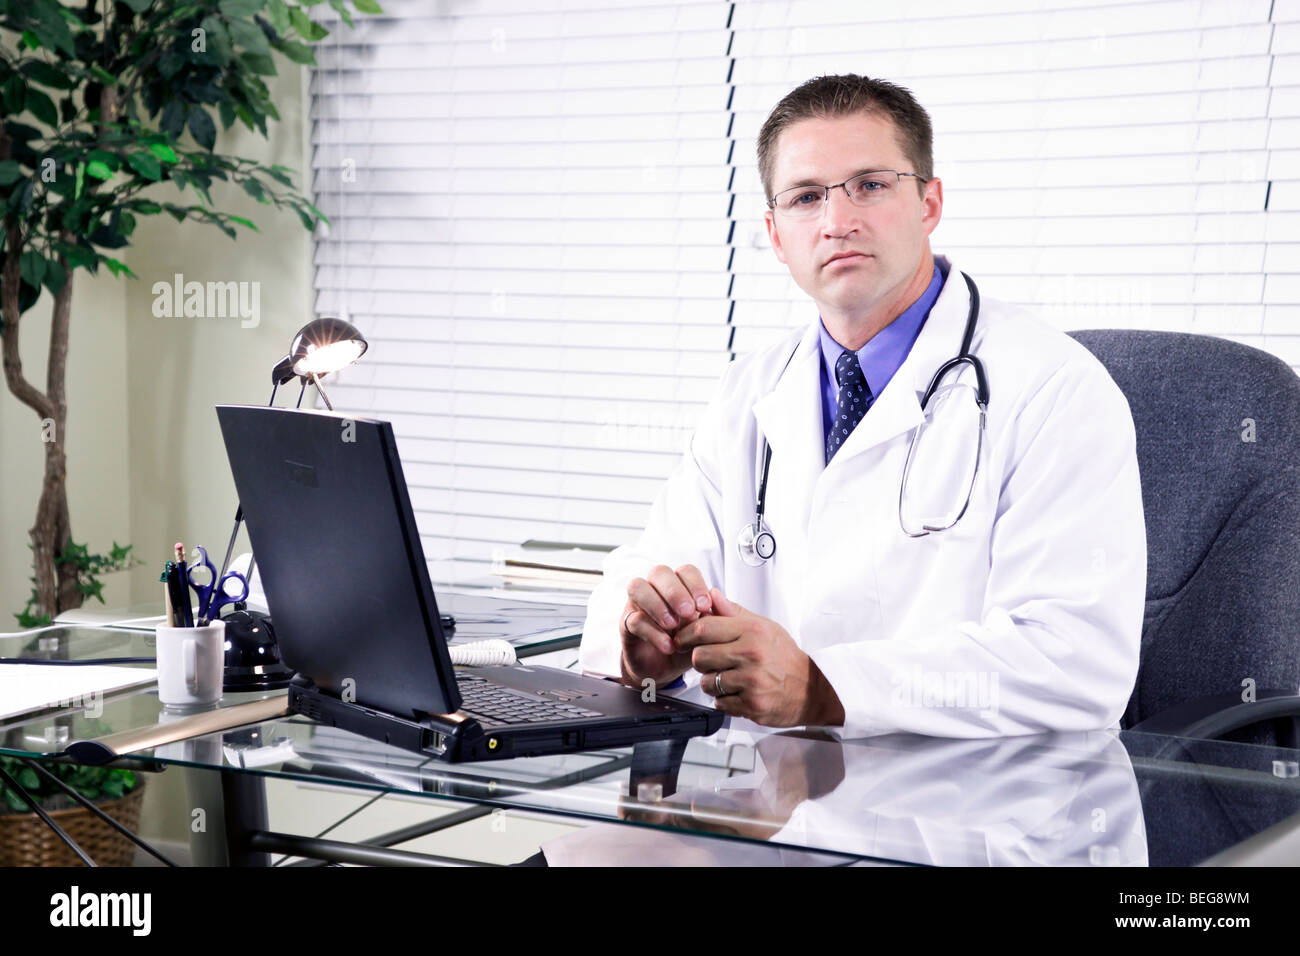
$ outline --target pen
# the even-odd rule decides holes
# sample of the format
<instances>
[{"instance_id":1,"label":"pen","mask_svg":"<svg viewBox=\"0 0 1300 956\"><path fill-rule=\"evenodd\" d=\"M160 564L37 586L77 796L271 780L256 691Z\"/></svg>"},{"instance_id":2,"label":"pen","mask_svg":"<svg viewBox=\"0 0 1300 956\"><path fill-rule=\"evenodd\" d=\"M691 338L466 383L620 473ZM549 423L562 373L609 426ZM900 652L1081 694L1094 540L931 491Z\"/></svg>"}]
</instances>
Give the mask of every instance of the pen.
<instances>
[{"instance_id":1,"label":"pen","mask_svg":"<svg viewBox=\"0 0 1300 956\"><path fill-rule=\"evenodd\" d=\"M179 575L177 565L173 562L168 560L167 565L168 586L171 609L171 618L173 622L172 626L180 627L185 625L183 609L187 596L184 583Z\"/></svg>"},{"instance_id":2,"label":"pen","mask_svg":"<svg viewBox=\"0 0 1300 956\"><path fill-rule=\"evenodd\" d=\"M174 607L171 597L171 582L170 578L173 565L171 561L166 561L164 567L162 574L160 578L160 582L164 583L164 619L168 627L175 627Z\"/></svg>"},{"instance_id":3,"label":"pen","mask_svg":"<svg viewBox=\"0 0 1300 956\"><path fill-rule=\"evenodd\" d=\"M189 598L189 590L187 570L184 558L184 547L182 542L177 542L174 546L177 567L183 598L181 609L181 615L183 619L183 627L194 627L194 621L192 608Z\"/></svg>"}]
</instances>

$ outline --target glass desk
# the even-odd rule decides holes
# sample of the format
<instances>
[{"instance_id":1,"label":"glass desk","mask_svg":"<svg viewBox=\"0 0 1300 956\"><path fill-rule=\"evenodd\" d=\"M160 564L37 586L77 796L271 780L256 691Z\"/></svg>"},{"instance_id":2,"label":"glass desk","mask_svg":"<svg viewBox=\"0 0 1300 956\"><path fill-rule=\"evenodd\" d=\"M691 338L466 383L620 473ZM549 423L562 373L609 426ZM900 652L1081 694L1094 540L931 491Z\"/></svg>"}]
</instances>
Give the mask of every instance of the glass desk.
<instances>
[{"instance_id":1,"label":"glass desk","mask_svg":"<svg viewBox=\"0 0 1300 956\"><path fill-rule=\"evenodd\" d=\"M544 844L550 864L594 863L1008 865L1195 865L1250 842L1292 840L1300 829L1300 750L1119 731L968 740L889 735L842 742L818 731L769 731L739 720L709 738L520 760L449 765L294 716L279 716L242 727L165 744L121 758L115 764L151 774L179 766L210 770L225 827L209 828L205 858L237 865L268 865L272 852L314 861L438 865L472 862L392 849L392 845L505 808L546 813L597 824ZM265 779L281 778L472 805L429 822L352 845L267 830ZM43 761L69 761L67 743L153 724L165 716L152 687L106 697L98 717L81 710L27 715L0 722L0 753ZM65 638L65 653L82 658L149 654L152 634L94 631ZM226 694L222 707L284 694ZM0 656L20 656L16 638L1 638Z\"/></svg>"}]
</instances>

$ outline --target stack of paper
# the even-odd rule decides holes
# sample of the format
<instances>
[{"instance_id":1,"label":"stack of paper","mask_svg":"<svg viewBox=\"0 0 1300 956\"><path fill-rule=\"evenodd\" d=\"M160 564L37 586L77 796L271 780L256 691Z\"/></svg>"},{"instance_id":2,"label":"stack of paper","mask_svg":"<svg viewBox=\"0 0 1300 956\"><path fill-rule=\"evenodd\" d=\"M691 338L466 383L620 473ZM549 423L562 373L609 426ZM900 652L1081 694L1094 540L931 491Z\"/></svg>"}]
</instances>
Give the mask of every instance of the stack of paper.
<instances>
[{"instance_id":1,"label":"stack of paper","mask_svg":"<svg viewBox=\"0 0 1300 956\"><path fill-rule=\"evenodd\" d=\"M612 547L600 546L569 546L561 544L530 541L510 551L499 551L494 554L492 572L502 576L508 584L524 585L585 592L589 592L601 581L603 562Z\"/></svg>"},{"instance_id":2,"label":"stack of paper","mask_svg":"<svg viewBox=\"0 0 1300 956\"><path fill-rule=\"evenodd\" d=\"M0 664L0 718L7 718L34 711L69 708L94 710L101 706L104 694L130 687L153 682L158 675L155 669L124 666L86 665Z\"/></svg>"}]
</instances>

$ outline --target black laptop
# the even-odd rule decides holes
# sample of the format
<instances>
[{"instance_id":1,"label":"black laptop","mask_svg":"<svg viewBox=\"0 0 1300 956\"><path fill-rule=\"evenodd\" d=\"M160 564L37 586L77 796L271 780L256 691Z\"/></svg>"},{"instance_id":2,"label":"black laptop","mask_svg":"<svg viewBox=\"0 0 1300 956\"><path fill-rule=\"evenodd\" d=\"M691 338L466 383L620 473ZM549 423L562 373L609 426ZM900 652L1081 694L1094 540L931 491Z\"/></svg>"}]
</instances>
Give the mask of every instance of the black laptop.
<instances>
[{"instance_id":1,"label":"black laptop","mask_svg":"<svg viewBox=\"0 0 1300 956\"><path fill-rule=\"evenodd\" d=\"M722 725L724 713L659 694L654 701L643 700L641 690L555 668L525 665L461 668L452 665L390 423L321 411L238 406L216 407L234 479L283 658L296 673L288 691L290 711L405 749L452 761L501 759L625 745L640 741L712 734Z\"/></svg>"}]
</instances>

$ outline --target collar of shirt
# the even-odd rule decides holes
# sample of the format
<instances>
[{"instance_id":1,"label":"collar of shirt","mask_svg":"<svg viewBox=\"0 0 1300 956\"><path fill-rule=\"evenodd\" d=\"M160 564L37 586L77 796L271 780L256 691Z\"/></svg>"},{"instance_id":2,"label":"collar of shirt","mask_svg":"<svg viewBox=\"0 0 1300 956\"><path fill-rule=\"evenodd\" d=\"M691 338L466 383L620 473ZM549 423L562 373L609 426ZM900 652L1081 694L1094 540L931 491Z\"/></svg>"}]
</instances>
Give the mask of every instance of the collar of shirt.
<instances>
[{"instance_id":1,"label":"collar of shirt","mask_svg":"<svg viewBox=\"0 0 1300 956\"><path fill-rule=\"evenodd\" d=\"M873 398L881 393L906 358L943 286L945 277L936 261L930 284L917 300L867 342L856 354ZM835 377L835 365L845 348L834 340L819 317L820 344L823 359L821 373L823 397L824 424L829 428L829 417L836 407L839 387Z\"/></svg>"}]
</instances>

